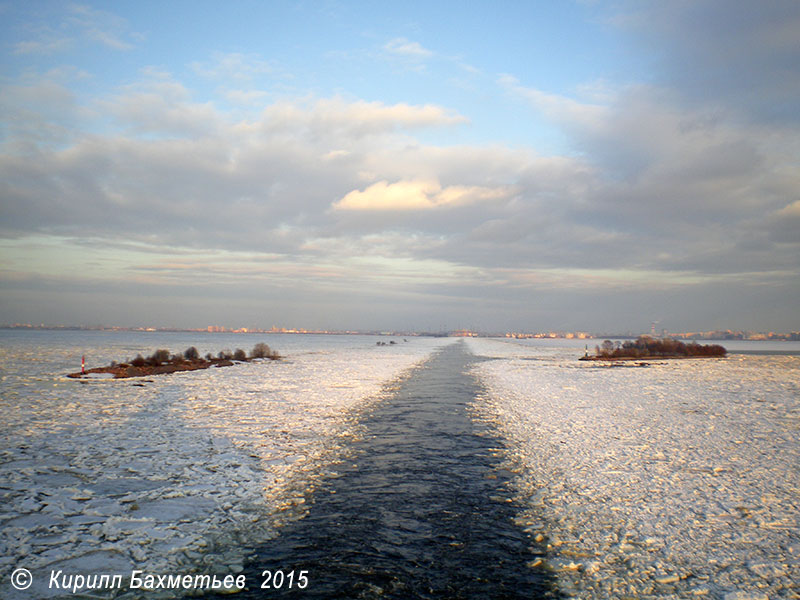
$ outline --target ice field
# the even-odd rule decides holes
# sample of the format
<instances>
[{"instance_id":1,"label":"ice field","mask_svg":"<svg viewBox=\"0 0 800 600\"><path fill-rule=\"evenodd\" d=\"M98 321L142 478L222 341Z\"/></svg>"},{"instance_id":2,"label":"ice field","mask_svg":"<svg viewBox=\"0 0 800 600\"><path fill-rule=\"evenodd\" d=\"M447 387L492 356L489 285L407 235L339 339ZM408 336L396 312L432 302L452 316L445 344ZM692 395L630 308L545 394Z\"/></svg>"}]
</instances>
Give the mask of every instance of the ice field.
<instances>
[{"instance_id":1,"label":"ice field","mask_svg":"<svg viewBox=\"0 0 800 600\"><path fill-rule=\"evenodd\" d=\"M67 333L55 341L45 336L2 346L2 407L0 465L0 574L7 588L7 575L21 565L33 573L35 593L47 598L58 591L41 588L52 570L127 574L134 568L157 574L192 569L224 573L237 573L250 543L273 535L273 525L287 514L295 519L302 494L293 494L292 482L299 478L301 489L314 484L302 477L315 471L315 458L334 449L327 444L346 439L356 409L363 403L379 400L384 385L427 356L442 340L420 339L385 347L375 347L375 338L286 336L267 340L286 357L285 361L241 364L233 367L155 377L143 382L136 379L78 382L61 377L80 363L81 347ZM196 338L140 337L103 336L109 345L90 348L100 365L150 348L167 347L180 352ZM196 343L202 353L248 343L251 339L211 337L208 348ZM30 593L3 589L4 597L31 598Z\"/></svg>"},{"instance_id":2,"label":"ice field","mask_svg":"<svg viewBox=\"0 0 800 600\"><path fill-rule=\"evenodd\" d=\"M510 459L520 471L519 501L528 506L527 517L520 525L547 539L553 557L537 567L557 570L563 589L579 598L674 598L701 597L738 599L797 598L800 593L800 356L731 354L727 359L652 361L650 367L614 367L601 363L577 363L574 350L542 347L522 342L470 340L475 354L494 358L476 369L487 389L486 408L515 449Z\"/></svg>"},{"instance_id":3,"label":"ice field","mask_svg":"<svg viewBox=\"0 0 800 600\"><path fill-rule=\"evenodd\" d=\"M0 579L3 598L31 598L31 592L17 592L8 585L8 575L21 565L33 572L35 597L55 597L64 591L46 589L47 574L54 570L127 574L134 568L152 572L240 572L249 547L273 536L282 521L302 518L305 499L320 478L329 475L357 429L360 412L386 395L397 379L454 339L394 338L395 345L377 346L374 336L248 336L62 332L3 332L0 348ZM800 598L800 356L732 354L723 360L652 361L648 368L577 362L583 348L509 340L470 339L466 348L482 359L473 370L483 390L472 406L479 417L491 423L506 442L508 467L516 474L517 525L548 548L548 556L527 566L552 572L568 598L717 598L724 600ZM178 352L194 344L202 353L241 346L246 349L264 340L287 359L148 378L81 382L63 378L88 353L95 367L163 347Z\"/></svg>"}]
</instances>

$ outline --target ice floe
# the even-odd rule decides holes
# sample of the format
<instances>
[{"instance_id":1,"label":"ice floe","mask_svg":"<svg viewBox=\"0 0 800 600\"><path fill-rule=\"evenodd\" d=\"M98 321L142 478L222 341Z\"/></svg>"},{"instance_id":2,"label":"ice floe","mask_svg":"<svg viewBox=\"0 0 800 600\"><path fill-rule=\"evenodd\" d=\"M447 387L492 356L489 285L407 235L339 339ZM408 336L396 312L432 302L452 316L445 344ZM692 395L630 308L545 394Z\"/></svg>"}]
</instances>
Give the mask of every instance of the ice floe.
<instances>
[{"instance_id":1,"label":"ice floe","mask_svg":"<svg viewBox=\"0 0 800 600\"><path fill-rule=\"evenodd\" d=\"M378 349L371 338L343 340L333 348L309 338L287 350L272 342L287 357L285 361L241 364L231 368L167 375L144 381L127 380L84 382L64 379L64 356L79 354L65 337L57 348L48 340L25 345L6 344L0 351L2 403L0 462L0 575L3 598L57 597L65 591L46 589L50 571L129 574L133 568L156 574L201 572L227 574L240 572L248 548L271 537L282 519L295 518L317 458L329 451L333 439L347 433L357 408L380 397L385 386L447 341L415 338L409 342ZM22 566L33 573L34 587L18 593L7 584L9 573ZM130 343L131 353L149 350ZM108 348L97 351L118 360Z\"/></svg>"},{"instance_id":2,"label":"ice floe","mask_svg":"<svg viewBox=\"0 0 800 600\"><path fill-rule=\"evenodd\" d=\"M615 369L576 362L582 352L489 340L469 340L474 353L496 359L480 363L475 370L488 391L482 408L509 441L510 459L519 473L518 500L527 509L519 522L550 549L550 558L530 567L555 570L564 592L577 598L676 598L699 597L740 599L800 597L800 356L733 356L720 360L663 362L646 369Z\"/></svg>"}]
</instances>

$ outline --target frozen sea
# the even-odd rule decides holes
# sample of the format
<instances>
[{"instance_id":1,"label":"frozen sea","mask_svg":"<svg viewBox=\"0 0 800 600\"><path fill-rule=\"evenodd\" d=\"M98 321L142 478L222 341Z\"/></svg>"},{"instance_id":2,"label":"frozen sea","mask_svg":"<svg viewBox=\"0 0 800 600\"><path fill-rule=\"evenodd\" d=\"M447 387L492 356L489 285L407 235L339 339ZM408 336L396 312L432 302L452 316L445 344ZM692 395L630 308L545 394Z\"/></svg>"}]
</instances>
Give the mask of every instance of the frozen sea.
<instances>
[{"instance_id":1,"label":"frozen sea","mask_svg":"<svg viewBox=\"0 0 800 600\"><path fill-rule=\"evenodd\" d=\"M486 389L486 402L481 405L510 442L511 460L519 471L517 500L529 509L519 523L546 541L551 555L539 567L555 570L564 593L579 598L672 598L705 597L729 600L800 598L800 344L725 342L731 352L727 359L653 361L646 367L575 361L585 342L554 340L542 341L470 340L474 354L492 358L475 368Z\"/></svg>"},{"instance_id":2,"label":"frozen sea","mask_svg":"<svg viewBox=\"0 0 800 600\"><path fill-rule=\"evenodd\" d=\"M1 598L57 597L59 591L43 588L50 571L128 573L135 568L151 573L175 573L198 567L224 574L239 572L249 543L270 537L281 518L297 518L297 509L322 457L336 453L336 445L345 442L359 410L383 397L385 387L448 340L360 336L272 335L21 331L0 331L1 402L0 433L0 558ZM248 351L257 342L266 342L286 359L140 379L76 381L63 376L79 369L83 354L88 368L148 354L161 347L177 353L195 345L202 354L240 347ZM21 566L33 574L34 588L17 594L9 585L8 575ZM376 347L376 339L398 342L394 345Z\"/></svg>"},{"instance_id":3,"label":"frozen sea","mask_svg":"<svg viewBox=\"0 0 800 600\"><path fill-rule=\"evenodd\" d=\"M307 498L331 475L361 429L362 415L389 399L394 389L454 339L346 336L36 331L0 330L0 598L58 597L45 583L50 572L241 573L251 548L278 535L282 527L305 517ZM800 598L800 344L729 344L732 354L724 360L653 361L649 367L616 367L578 362L584 342L470 339L464 348L476 358L469 374L476 382L471 414L503 439L502 455L513 481L516 526L548 551L524 567L552 574L565 598L716 598L723 599ZM282 361L247 364L143 379L74 381L63 376L78 369L83 354L89 368L166 348L175 353L195 345L201 354L250 347L264 341L287 358ZM31 571L35 586L22 593L9 586L10 573L21 566ZM396 344L376 347L378 339Z\"/></svg>"}]
</instances>

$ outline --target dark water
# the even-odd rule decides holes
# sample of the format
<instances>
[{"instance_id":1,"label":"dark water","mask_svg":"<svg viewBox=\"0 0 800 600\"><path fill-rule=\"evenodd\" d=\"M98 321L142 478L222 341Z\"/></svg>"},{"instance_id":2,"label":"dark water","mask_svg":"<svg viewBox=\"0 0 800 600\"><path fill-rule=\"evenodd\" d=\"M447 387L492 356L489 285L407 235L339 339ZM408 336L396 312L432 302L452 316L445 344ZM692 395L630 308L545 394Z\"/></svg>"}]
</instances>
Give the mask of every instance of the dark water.
<instances>
[{"instance_id":1,"label":"dark water","mask_svg":"<svg viewBox=\"0 0 800 600\"><path fill-rule=\"evenodd\" d=\"M392 396L365 413L361 422L367 434L353 445L351 457L337 469L341 476L324 482L312 495L307 516L282 528L279 536L256 550L256 556L245 572L251 589L235 596L239 598L527 598L557 598L547 574L525 565L543 553L512 521L518 509L504 500L510 496L507 486L511 474L502 469L496 450L501 444L485 426L470 419L468 405L481 391L478 383L465 372L475 359L460 342L447 347L414 371ZM281 589L258 589L255 582L263 582L262 570L280 570L284 573L307 571L308 586L299 590L296 578L291 589L285 579Z\"/></svg>"}]
</instances>

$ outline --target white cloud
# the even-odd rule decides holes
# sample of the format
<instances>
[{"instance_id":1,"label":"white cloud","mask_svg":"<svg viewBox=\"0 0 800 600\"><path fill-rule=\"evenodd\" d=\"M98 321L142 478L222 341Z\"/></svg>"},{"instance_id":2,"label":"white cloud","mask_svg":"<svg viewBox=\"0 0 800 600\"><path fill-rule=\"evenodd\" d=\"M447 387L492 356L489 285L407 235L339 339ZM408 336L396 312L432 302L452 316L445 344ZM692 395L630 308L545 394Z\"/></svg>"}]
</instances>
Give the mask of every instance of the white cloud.
<instances>
[{"instance_id":1,"label":"white cloud","mask_svg":"<svg viewBox=\"0 0 800 600\"><path fill-rule=\"evenodd\" d=\"M248 54L232 52L228 53L218 53L213 54L211 61L205 62L194 61L190 64L195 72L202 76L227 82L249 82L261 76L274 74L276 67L254 54Z\"/></svg>"},{"instance_id":2,"label":"white cloud","mask_svg":"<svg viewBox=\"0 0 800 600\"><path fill-rule=\"evenodd\" d=\"M264 111L262 123L271 130L295 129L301 127L320 135L330 135L359 136L390 132L398 129L419 128L438 126L450 126L467 122L467 118L434 105L411 105L403 103L388 105L381 102L368 102L360 100L348 102L341 98L336 98L320 99L310 105L306 105L285 101L272 105Z\"/></svg>"},{"instance_id":3,"label":"white cloud","mask_svg":"<svg viewBox=\"0 0 800 600\"><path fill-rule=\"evenodd\" d=\"M351 155L350 151L340 149L338 150L333 150L323 155L323 159L327 161L333 161L345 159Z\"/></svg>"},{"instance_id":4,"label":"white cloud","mask_svg":"<svg viewBox=\"0 0 800 600\"><path fill-rule=\"evenodd\" d=\"M35 40L27 40L19 42L14 45L14 54L54 54L59 52L63 52L72 46L72 40L68 38L58 38L45 37Z\"/></svg>"},{"instance_id":5,"label":"white cloud","mask_svg":"<svg viewBox=\"0 0 800 600\"><path fill-rule=\"evenodd\" d=\"M562 95L547 93L539 89L523 86L514 76L507 74L502 74L498 79L499 84L511 92L527 100L534 108L566 129L572 129L578 127L584 129L596 129L600 127L608 116L608 106L601 104L581 102ZM610 97L606 91L605 98Z\"/></svg>"},{"instance_id":6,"label":"white cloud","mask_svg":"<svg viewBox=\"0 0 800 600\"><path fill-rule=\"evenodd\" d=\"M444 188L436 181L410 180L390 184L386 181L375 183L363 191L355 190L350 192L332 206L338 210L369 211L413 211L450 208L486 201L503 199L509 196L511 190L504 188L490 188L475 186L449 186Z\"/></svg>"},{"instance_id":7,"label":"white cloud","mask_svg":"<svg viewBox=\"0 0 800 600\"><path fill-rule=\"evenodd\" d=\"M224 95L227 100L235 104L246 106L262 106L266 104L266 99L269 97L270 93L262 90L247 90L233 89L231 90L227 90Z\"/></svg>"},{"instance_id":8,"label":"white cloud","mask_svg":"<svg viewBox=\"0 0 800 600\"><path fill-rule=\"evenodd\" d=\"M777 212L777 216L782 217L786 217L794 219L800 218L800 200L797 200L781 209Z\"/></svg>"},{"instance_id":9,"label":"white cloud","mask_svg":"<svg viewBox=\"0 0 800 600\"><path fill-rule=\"evenodd\" d=\"M392 54L399 56L418 60L430 58L433 54L433 52L421 46L418 42L414 42L402 37L398 37L391 40L384 45L384 50Z\"/></svg>"},{"instance_id":10,"label":"white cloud","mask_svg":"<svg viewBox=\"0 0 800 600\"><path fill-rule=\"evenodd\" d=\"M163 135L207 135L220 127L224 118L210 102L202 103L191 102L190 92L182 85L170 79L158 78L140 85L132 86L116 97L98 102L99 106L105 111L116 116L123 125L138 133L151 133Z\"/></svg>"},{"instance_id":11,"label":"white cloud","mask_svg":"<svg viewBox=\"0 0 800 600\"><path fill-rule=\"evenodd\" d=\"M683 288L755 272L785 274L798 272L795 221L798 177L789 133L753 131L728 119L724 113L681 110L671 94L645 87L624 89L600 105L528 89L531 106L565 125L582 155L543 157L529 149L490 145L435 146L413 136L414 130L463 124L465 117L437 105L390 104L338 97L286 100L269 105L259 116L246 119L228 115L212 104L193 101L193 92L165 73L151 72L139 83L93 105L101 121L119 120L117 131L91 134L77 133L52 144L60 107L74 107L76 101L64 87L50 83L0 94L6 115L25 107L29 111L26 154L11 148L0 156L0 221L5 238L45 235L58 239L92 238L108 244L137 243L168 256L176 250L203 252L203 261L149 261L136 272L157 280L202 288L211 273L229 272L227 280L245 285L263 278L278 285L311 286L314 279L357 278L361 267L352 258L366 255L384 263L386 272L406 266L413 276L396 278L425 297L439 294L436 282L449 286L444 294L484 296L480 281L492 281L497 296L538 292L549 284L585 292L612 293L619 282L634 281L636 291L664 282ZM460 288L451 279L416 276L433 264L442 271L459 266L476 275ZM254 253L252 270L230 270L213 255L217 252ZM503 82L516 93L527 90L510 77ZM320 265L337 276L326 278L309 266ZM261 259L283 266L259 268ZM301 275L291 282L292 264Z\"/></svg>"},{"instance_id":12,"label":"white cloud","mask_svg":"<svg viewBox=\"0 0 800 600\"><path fill-rule=\"evenodd\" d=\"M123 39L128 28L126 20L110 12L95 9L86 5L70 4L66 22L79 30L82 36L116 50L129 50L133 48L133 44Z\"/></svg>"},{"instance_id":13,"label":"white cloud","mask_svg":"<svg viewBox=\"0 0 800 600\"><path fill-rule=\"evenodd\" d=\"M307 239L358 239L366 235L384 237L391 231L439 240L437 244L412 245L403 249L420 260L430 258L491 269L526 264L542 268L615 268L709 272L734 271L742 264L772 270L771 262L792 263L791 247L772 247L773 239L792 239L775 214L797 198L790 157L747 144L747 131L672 111L662 96L620 98L609 110L609 122L601 129L574 130L588 157L540 157L532 152L498 146L436 146L423 144L409 135L409 128L449 125L462 119L440 107L384 104L334 98L273 104L255 121L235 121L210 104L192 102L189 89L161 74L95 107L122 120L124 133L78 137L51 149L30 135L38 157L34 162L10 150L0 158L0 194L4 198L2 221L5 234L54 233L79 237L101 230L112 237L162 244L298 253L312 252ZM48 140L56 110L50 110L39 119L26 121ZM736 245L752 231L762 232L767 251ZM29 104L33 89L3 96L5 103ZM619 169L632 161L627 155L644 161L629 177L618 177ZM55 104L70 101L57 86L49 91ZM729 252L712 254L712 248L728 247Z\"/></svg>"},{"instance_id":14,"label":"white cloud","mask_svg":"<svg viewBox=\"0 0 800 600\"><path fill-rule=\"evenodd\" d=\"M120 51L126 51L134 48L134 44L126 38L135 38L140 36L129 31L127 21L110 12L95 9L86 5L68 4L60 17L60 22L53 27L39 23L29 23L27 27L35 32L32 38L14 43L14 53L20 55L32 54L49 55L66 52L83 42L87 42Z\"/></svg>"}]
</instances>

